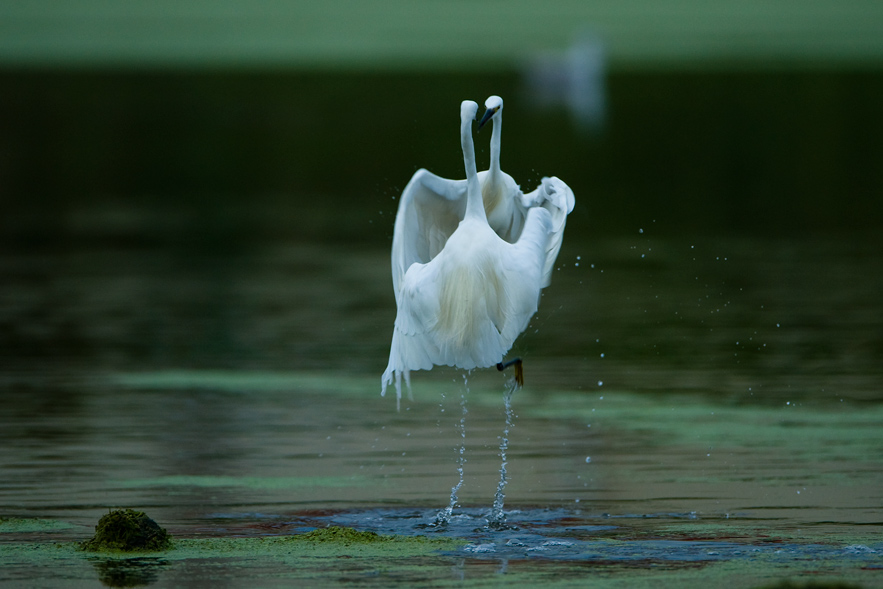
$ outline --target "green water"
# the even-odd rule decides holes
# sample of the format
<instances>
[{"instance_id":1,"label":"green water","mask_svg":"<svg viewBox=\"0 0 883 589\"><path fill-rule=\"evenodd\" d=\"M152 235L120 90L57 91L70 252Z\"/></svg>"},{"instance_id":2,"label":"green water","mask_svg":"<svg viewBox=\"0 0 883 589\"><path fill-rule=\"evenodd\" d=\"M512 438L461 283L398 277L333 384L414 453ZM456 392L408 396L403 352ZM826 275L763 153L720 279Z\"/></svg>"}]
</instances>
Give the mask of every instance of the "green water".
<instances>
[{"instance_id":1,"label":"green water","mask_svg":"<svg viewBox=\"0 0 883 589\"><path fill-rule=\"evenodd\" d=\"M163 586L221 577L234 586L251 584L256 573L265 585L332 578L341 583L555 582L565 586L592 579L607 586L664 582L696 587L723 582L748 587L784 580L844 580L870 587L880 584L881 453L879 251L871 245L722 239L655 240L638 233L630 238L599 240L563 254L562 263L528 333L516 345L525 362L526 387L513 397L514 421L509 438L505 508L511 531L483 531L499 480L498 438L504 429L504 377L491 370L468 374L465 479L453 526L443 531L427 528L455 484L462 375L451 368L413 374L414 398L396 412L394 399L379 396L379 367L384 365L393 310L387 296L385 249L285 244L257 247L249 254L188 257L167 248L108 249L91 245L71 251L19 253L4 257L6 312L19 339L16 360L3 371L0 554L4 582L56 586L79 580L133 579ZM403 556L338 549L338 556L303 554L265 543L200 544L199 538L261 538L298 533L330 524L406 537L443 534L466 544ZM97 519L111 507L141 508L182 541L172 553L127 558L84 557L72 545L89 537Z\"/></svg>"}]
</instances>

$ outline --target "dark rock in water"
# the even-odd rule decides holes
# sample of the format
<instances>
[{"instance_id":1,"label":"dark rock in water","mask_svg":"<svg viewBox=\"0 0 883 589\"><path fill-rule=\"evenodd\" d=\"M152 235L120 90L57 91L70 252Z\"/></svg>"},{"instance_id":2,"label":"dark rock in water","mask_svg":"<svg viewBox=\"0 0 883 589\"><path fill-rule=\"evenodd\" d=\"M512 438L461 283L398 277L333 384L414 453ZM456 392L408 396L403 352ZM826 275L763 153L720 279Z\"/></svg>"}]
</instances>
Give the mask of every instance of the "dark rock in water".
<instances>
[{"instance_id":1,"label":"dark rock in water","mask_svg":"<svg viewBox=\"0 0 883 589\"><path fill-rule=\"evenodd\" d=\"M113 511L103 516L99 521L93 538L81 544L82 549L88 551L161 551L172 548L171 536L153 520L143 512L130 509Z\"/></svg>"}]
</instances>

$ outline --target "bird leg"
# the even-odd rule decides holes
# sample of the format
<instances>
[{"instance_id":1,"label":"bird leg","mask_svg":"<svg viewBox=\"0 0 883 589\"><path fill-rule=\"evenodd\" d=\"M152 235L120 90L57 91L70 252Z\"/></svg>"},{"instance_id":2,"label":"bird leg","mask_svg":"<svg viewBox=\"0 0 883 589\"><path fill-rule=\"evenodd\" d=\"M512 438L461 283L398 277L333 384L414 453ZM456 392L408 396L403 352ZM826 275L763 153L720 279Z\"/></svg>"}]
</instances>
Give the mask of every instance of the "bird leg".
<instances>
[{"instance_id":1,"label":"bird leg","mask_svg":"<svg viewBox=\"0 0 883 589\"><path fill-rule=\"evenodd\" d=\"M497 363L496 368L497 366L498 371L502 371L510 366L515 365L515 379L516 383L519 387L523 387L523 363L521 358L516 358L504 363L503 362Z\"/></svg>"}]
</instances>

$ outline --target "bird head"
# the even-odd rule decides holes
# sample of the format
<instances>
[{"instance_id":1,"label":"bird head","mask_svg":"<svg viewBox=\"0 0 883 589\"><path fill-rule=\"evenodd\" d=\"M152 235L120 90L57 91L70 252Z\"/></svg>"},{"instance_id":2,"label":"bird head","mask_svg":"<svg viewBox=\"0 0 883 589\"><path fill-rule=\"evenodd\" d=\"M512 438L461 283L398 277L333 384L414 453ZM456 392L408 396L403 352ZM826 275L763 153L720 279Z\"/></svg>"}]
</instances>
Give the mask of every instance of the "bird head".
<instances>
[{"instance_id":1,"label":"bird head","mask_svg":"<svg viewBox=\"0 0 883 589\"><path fill-rule=\"evenodd\" d=\"M461 104L461 121L471 121L475 119L477 114L478 109L478 105L474 101L468 100L464 100Z\"/></svg>"},{"instance_id":2,"label":"bird head","mask_svg":"<svg viewBox=\"0 0 883 589\"><path fill-rule=\"evenodd\" d=\"M503 102L499 96L491 95L485 102L485 106L486 110L479 124L478 128L480 129L498 113L502 110Z\"/></svg>"}]
</instances>

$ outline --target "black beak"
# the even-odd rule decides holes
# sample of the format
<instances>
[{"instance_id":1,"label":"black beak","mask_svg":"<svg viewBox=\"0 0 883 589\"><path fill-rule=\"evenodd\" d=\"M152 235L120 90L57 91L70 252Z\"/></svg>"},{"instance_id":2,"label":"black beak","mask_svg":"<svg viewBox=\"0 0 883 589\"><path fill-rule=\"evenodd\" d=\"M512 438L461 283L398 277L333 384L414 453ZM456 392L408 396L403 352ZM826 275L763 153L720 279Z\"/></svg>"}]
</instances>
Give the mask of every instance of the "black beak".
<instances>
[{"instance_id":1,"label":"black beak","mask_svg":"<svg viewBox=\"0 0 883 589\"><path fill-rule=\"evenodd\" d=\"M479 130L491 119L498 109L487 109L479 123L478 128Z\"/></svg>"}]
</instances>

